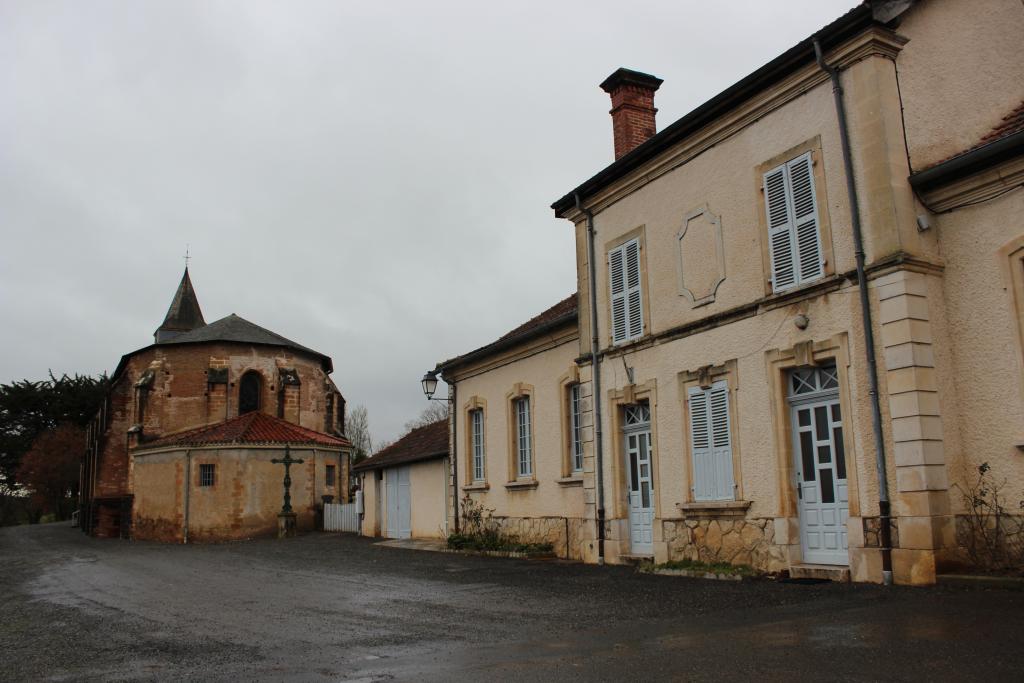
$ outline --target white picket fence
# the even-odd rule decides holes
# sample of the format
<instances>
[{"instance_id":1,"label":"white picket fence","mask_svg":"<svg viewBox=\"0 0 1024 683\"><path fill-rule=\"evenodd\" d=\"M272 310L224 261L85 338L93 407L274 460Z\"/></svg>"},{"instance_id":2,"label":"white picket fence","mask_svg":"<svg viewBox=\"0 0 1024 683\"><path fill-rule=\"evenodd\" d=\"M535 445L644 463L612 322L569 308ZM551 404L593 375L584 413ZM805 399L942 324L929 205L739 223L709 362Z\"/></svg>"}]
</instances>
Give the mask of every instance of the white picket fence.
<instances>
[{"instance_id":1,"label":"white picket fence","mask_svg":"<svg viewBox=\"0 0 1024 683\"><path fill-rule=\"evenodd\" d=\"M347 504L324 504L324 531L337 531L358 533L360 530L360 522L357 502Z\"/></svg>"}]
</instances>

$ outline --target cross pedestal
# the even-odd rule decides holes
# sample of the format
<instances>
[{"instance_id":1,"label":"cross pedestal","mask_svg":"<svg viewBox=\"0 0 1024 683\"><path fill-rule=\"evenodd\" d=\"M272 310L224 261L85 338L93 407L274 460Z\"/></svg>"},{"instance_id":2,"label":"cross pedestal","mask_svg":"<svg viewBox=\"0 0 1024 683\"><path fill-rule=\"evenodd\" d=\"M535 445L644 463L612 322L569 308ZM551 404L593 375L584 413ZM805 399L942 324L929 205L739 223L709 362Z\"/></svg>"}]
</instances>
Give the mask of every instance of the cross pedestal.
<instances>
[{"instance_id":1,"label":"cross pedestal","mask_svg":"<svg viewBox=\"0 0 1024 683\"><path fill-rule=\"evenodd\" d=\"M278 538L290 538L296 536L297 518L296 512L282 512L278 514Z\"/></svg>"}]
</instances>

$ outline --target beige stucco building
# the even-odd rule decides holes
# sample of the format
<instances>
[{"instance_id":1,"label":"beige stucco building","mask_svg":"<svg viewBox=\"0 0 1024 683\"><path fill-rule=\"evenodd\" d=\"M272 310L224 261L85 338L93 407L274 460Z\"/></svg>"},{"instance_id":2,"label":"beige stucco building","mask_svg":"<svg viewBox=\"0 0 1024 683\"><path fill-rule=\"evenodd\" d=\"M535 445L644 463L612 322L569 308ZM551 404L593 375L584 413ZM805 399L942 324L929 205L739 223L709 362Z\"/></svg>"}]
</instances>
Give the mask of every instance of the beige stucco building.
<instances>
[{"instance_id":1,"label":"beige stucco building","mask_svg":"<svg viewBox=\"0 0 1024 683\"><path fill-rule=\"evenodd\" d=\"M866 2L656 134L654 100L660 78L620 69L601 85L611 95L616 161L552 205L575 228L578 295L487 347L438 365L455 398L453 487L485 504L512 526L545 536L585 561L698 559L748 564L767 571L822 571L860 581L933 582L937 572L958 562L956 519L965 511L957 488L983 460L1016 492L1024 489L1024 95L1024 8L1018 0Z\"/></svg>"},{"instance_id":2,"label":"beige stucco building","mask_svg":"<svg viewBox=\"0 0 1024 683\"><path fill-rule=\"evenodd\" d=\"M406 538L446 538L448 531L450 502L449 477L448 423L444 420L413 429L394 443L354 466L363 498L360 534L371 537Z\"/></svg>"}]
</instances>

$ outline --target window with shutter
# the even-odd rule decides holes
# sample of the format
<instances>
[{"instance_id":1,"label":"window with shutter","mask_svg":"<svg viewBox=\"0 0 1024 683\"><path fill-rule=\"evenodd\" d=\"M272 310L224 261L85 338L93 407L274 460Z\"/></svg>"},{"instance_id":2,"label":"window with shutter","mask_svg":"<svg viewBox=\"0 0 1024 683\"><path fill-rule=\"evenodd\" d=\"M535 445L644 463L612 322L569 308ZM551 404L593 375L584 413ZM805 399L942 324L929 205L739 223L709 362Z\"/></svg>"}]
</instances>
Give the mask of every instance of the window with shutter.
<instances>
[{"instance_id":1,"label":"window with shutter","mask_svg":"<svg viewBox=\"0 0 1024 683\"><path fill-rule=\"evenodd\" d=\"M693 485L693 498L697 501L733 500L735 495L733 476L728 387L726 381L717 381L709 388L693 387L688 390L692 458L694 478Z\"/></svg>"},{"instance_id":2,"label":"window with shutter","mask_svg":"<svg viewBox=\"0 0 1024 683\"><path fill-rule=\"evenodd\" d=\"M532 439L530 413L530 399L527 395L515 400L516 429L517 477L529 477L533 475L532 462Z\"/></svg>"},{"instance_id":3,"label":"window with shutter","mask_svg":"<svg viewBox=\"0 0 1024 683\"><path fill-rule=\"evenodd\" d=\"M821 277L824 273L824 266L812 165L811 153L807 152L765 173L763 177L767 219L773 291L778 292Z\"/></svg>"},{"instance_id":4,"label":"window with shutter","mask_svg":"<svg viewBox=\"0 0 1024 683\"><path fill-rule=\"evenodd\" d=\"M473 474L473 481L485 481L484 452L483 415L483 409L476 409L470 412L471 418L471 439Z\"/></svg>"},{"instance_id":5,"label":"window with shutter","mask_svg":"<svg viewBox=\"0 0 1024 683\"><path fill-rule=\"evenodd\" d=\"M612 341L616 344L638 338L643 335L643 320L642 291L640 267L640 241L634 238L609 252L609 277L611 300L612 326Z\"/></svg>"}]
</instances>

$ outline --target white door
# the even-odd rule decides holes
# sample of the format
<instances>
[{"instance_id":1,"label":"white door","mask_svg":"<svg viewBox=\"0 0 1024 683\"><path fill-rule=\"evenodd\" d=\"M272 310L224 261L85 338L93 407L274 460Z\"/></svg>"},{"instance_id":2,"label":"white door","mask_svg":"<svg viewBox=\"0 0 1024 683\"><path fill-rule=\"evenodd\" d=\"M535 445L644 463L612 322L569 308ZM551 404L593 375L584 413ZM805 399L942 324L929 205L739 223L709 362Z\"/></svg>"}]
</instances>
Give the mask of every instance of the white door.
<instances>
[{"instance_id":1,"label":"white door","mask_svg":"<svg viewBox=\"0 0 1024 683\"><path fill-rule=\"evenodd\" d=\"M803 561L807 563L845 565L849 563L847 527L849 512L847 479L841 410L838 395L837 373L834 367L793 371L790 382L790 396L802 549Z\"/></svg>"},{"instance_id":2,"label":"white door","mask_svg":"<svg viewBox=\"0 0 1024 683\"><path fill-rule=\"evenodd\" d=\"M644 405L625 407L624 433L629 509L631 555L653 555L653 530L654 512L651 437L649 422L649 409Z\"/></svg>"},{"instance_id":3,"label":"white door","mask_svg":"<svg viewBox=\"0 0 1024 683\"><path fill-rule=\"evenodd\" d=\"M387 511L387 537L402 539L411 537L411 506L410 483L410 466L386 469Z\"/></svg>"}]
</instances>

